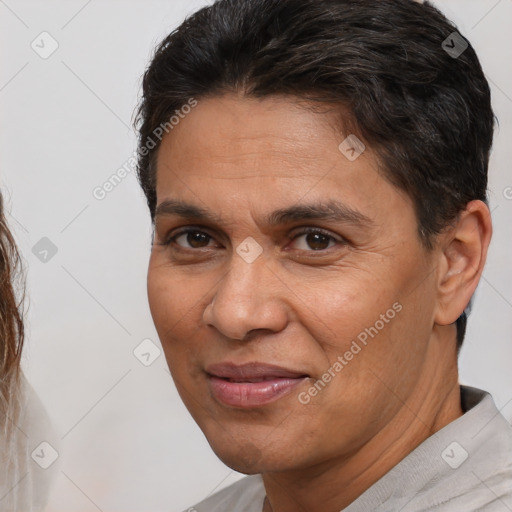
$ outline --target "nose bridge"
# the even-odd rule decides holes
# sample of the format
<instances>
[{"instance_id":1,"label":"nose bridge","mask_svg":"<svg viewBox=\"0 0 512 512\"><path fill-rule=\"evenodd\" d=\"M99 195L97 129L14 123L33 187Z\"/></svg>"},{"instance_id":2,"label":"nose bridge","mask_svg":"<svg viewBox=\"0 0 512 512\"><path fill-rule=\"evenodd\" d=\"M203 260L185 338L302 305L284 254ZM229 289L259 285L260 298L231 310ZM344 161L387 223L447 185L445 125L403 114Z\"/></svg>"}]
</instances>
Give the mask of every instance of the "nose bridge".
<instances>
[{"instance_id":1,"label":"nose bridge","mask_svg":"<svg viewBox=\"0 0 512 512\"><path fill-rule=\"evenodd\" d=\"M266 293L263 285L266 281L268 290L268 275L269 271L261 257L250 263L247 262L237 254L233 254L229 272L225 276L220 283L216 295L215 301L219 308L225 308L237 317L246 318L253 314L254 310L258 308L259 303L263 299L262 294Z\"/></svg>"},{"instance_id":2,"label":"nose bridge","mask_svg":"<svg viewBox=\"0 0 512 512\"><path fill-rule=\"evenodd\" d=\"M205 309L205 320L208 324L212 325L224 335L234 339L243 339L251 330L260 329L278 331L286 326L286 312L276 293L276 286L274 282L277 278L266 265L264 260L260 257L250 263L234 252L230 267L219 283L211 304Z\"/></svg>"},{"instance_id":3,"label":"nose bridge","mask_svg":"<svg viewBox=\"0 0 512 512\"><path fill-rule=\"evenodd\" d=\"M262 258L258 258L254 261L250 262L246 261L235 252L232 257L229 271L221 283L221 287L226 289L229 292L234 292L238 296L242 297L255 289L258 284L264 279L264 274L268 271Z\"/></svg>"}]
</instances>

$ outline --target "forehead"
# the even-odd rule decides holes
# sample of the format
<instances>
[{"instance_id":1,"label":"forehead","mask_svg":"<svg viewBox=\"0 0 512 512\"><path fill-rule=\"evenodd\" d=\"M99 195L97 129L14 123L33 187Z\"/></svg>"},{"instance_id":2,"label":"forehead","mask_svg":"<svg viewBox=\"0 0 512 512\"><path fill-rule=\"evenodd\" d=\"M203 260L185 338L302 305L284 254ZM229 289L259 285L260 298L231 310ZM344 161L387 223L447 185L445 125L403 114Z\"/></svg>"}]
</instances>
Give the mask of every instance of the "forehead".
<instances>
[{"instance_id":1,"label":"forehead","mask_svg":"<svg viewBox=\"0 0 512 512\"><path fill-rule=\"evenodd\" d=\"M157 159L157 203L170 199L180 199L190 203L216 205L223 210L246 205L277 208L302 202L338 200L355 209L366 209L370 218L379 211L371 206L381 202L391 206L399 196L400 201L408 200L382 176L378 169L378 162L371 148L366 147L360 155L347 154L345 140L352 134L341 132L338 127L343 125L342 110L326 105L310 104L288 96L253 99L232 94L201 100L162 140ZM231 205L225 204L228 197Z\"/></svg>"},{"instance_id":2,"label":"forehead","mask_svg":"<svg viewBox=\"0 0 512 512\"><path fill-rule=\"evenodd\" d=\"M203 161L207 158L213 159L212 165L223 164L224 170L233 162L244 160L248 163L252 159L256 165L258 159L275 160L283 165L288 161L293 162L294 167L303 164L309 168L319 159L339 158L336 141L341 136L333 125L336 118L334 113L316 114L300 105L299 100L291 97L270 97L262 99L247 98L234 95L199 100L197 106L164 138L160 154L164 152L165 148L174 150L174 156L186 158L187 162ZM248 172L252 169L250 164L237 171Z\"/></svg>"},{"instance_id":3,"label":"forehead","mask_svg":"<svg viewBox=\"0 0 512 512\"><path fill-rule=\"evenodd\" d=\"M284 171L290 164L293 176L300 176L301 169L309 174L317 172L326 173L326 161L334 165L344 163L338 146L348 134L343 134L337 126L342 120L339 110L327 106L318 113L319 105L289 96L274 96L258 99L231 94L199 100L197 106L181 118L164 137L157 156L157 174L164 174L163 167L169 167L176 172L186 166L188 174L207 165L213 177L216 169L225 173L233 169L233 179L253 174L257 176L263 172ZM372 151L368 150L365 155L366 164L375 167ZM275 163L277 167L257 168L260 161ZM346 171L358 165L346 165Z\"/></svg>"}]
</instances>

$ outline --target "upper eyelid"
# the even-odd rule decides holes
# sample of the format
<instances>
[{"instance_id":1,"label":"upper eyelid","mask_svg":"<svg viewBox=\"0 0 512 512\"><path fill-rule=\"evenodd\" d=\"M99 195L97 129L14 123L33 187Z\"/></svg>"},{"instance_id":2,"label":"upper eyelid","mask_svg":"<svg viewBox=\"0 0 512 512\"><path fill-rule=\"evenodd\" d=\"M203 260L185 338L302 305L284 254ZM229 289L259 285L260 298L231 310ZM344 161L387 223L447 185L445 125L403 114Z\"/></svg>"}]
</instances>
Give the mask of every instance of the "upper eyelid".
<instances>
[{"instance_id":1,"label":"upper eyelid","mask_svg":"<svg viewBox=\"0 0 512 512\"><path fill-rule=\"evenodd\" d=\"M187 225L180 228L177 228L171 231L175 234L168 236L178 236L185 233L192 232L199 232L204 233L213 238L215 237L211 233L212 229L207 227L201 226L190 225L190 226Z\"/></svg>"},{"instance_id":2,"label":"upper eyelid","mask_svg":"<svg viewBox=\"0 0 512 512\"><path fill-rule=\"evenodd\" d=\"M164 244L168 244L172 241L175 241L176 238L188 233L193 232L200 232L205 234L212 239L217 239L213 235L209 233L207 229L201 227L187 226L188 227L179 228L164 237Z\"/></svg>"},{"instance_id":3,"label":"upper eyelid","mask_svg":"<svg viewBox=\"0 0 512 512\"><path fill-rule=\"evenodd\" d=\"M290 241L294 241L297 237L311 233L319 233L334 240L339 243L347 242L346 238L340 235L334 234L327 230L326 229L314 226L300 226L293 229L298 231L295 234L288 237ZM175 240L176 238L181 236L190 232L200 232L205 234L214 240L216 240L215 236L209 233L209 229L201 226L192 226L194 225L180 228L176 228L176 232L165 237L164 243L167 244Z\"/></svg>"}]
</instances>

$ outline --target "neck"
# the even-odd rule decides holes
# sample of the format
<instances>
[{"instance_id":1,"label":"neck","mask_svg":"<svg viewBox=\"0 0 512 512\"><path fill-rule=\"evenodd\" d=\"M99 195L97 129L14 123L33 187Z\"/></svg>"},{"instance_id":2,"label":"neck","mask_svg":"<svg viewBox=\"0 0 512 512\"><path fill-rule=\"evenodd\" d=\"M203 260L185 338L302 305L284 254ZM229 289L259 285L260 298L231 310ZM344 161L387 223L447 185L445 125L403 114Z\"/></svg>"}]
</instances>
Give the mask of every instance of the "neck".
<instances>
[{"instance_id":1,"label":"neck","mask_svg":"<svg viewBox=\"0 0 512 512\"><path fill-rule=\"evenodd\" d=\"M425 369L416 386L394 418L367 443L356 452L334 458L314 467L286 472L262 474L267 494L262 512L338 512L344 509L396 465L427 438L462 415L455 350L448 353L445 347L450 344L448 339L436 339L430 354L436 364L425 365Z\"/></svg>"}]
</instances>

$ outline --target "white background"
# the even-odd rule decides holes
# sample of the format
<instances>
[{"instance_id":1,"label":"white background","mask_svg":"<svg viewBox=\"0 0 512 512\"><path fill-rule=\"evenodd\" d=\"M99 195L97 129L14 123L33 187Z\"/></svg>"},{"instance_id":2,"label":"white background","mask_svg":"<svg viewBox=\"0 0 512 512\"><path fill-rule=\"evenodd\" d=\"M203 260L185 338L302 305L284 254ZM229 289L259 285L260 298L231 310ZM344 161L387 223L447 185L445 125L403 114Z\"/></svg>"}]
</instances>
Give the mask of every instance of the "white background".
<instances>
[{"instance_id":1,"label":"white background","mask_svg":"<svg viewBox=\"0 0 512 512\"><path fill-rule=\"evenodd\" d=\"M62 440L61 468L51 500L52 512L101 511L105 512L180 511L240 477L218 461L179 399L162 356L147 368L133 356L133 349L146 337L158 344L147 303L145 282L151 231L149 214L134 175L130 175L100 202L91 193L125 163L135 148L135 136L130 123L138 100L140 79L155 44L188 15L207 2L186 0L149 1L91 0L44 1L0 0L0 100L2 111L0 158L1 186L7 201L8 217L28 266L28 334L22 366L53 419ZM460 361L461 381L491 391L506 417L512 419L512 200L505 197L512 180L509 164L512 160L512 0L486 1L451 0L435 2L476 48L493 92L493 105L499 121L490 168L490 196L495 232L487 265L476 299ZM31 47L31 42L43 31L48 31L60 47L44 60ZM44 236L56 245L58 253L44 264L30 250Z\"/></svg>"}]
</instances>

